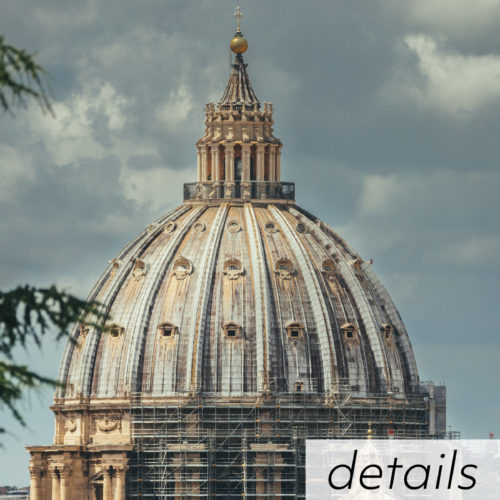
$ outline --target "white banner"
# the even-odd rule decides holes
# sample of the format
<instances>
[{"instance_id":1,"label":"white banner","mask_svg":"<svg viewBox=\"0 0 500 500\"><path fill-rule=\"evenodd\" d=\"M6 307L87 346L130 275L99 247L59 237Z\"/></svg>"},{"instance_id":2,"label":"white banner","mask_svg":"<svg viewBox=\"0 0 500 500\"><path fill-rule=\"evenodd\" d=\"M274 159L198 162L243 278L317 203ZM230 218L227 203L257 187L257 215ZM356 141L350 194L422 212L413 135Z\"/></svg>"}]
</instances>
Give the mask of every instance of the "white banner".
<instances>
[{"instance_id":1,"label":"white banner","mask_svg":"<svg viewBox=\"0 0 500 500\"><path fill-rule=\"evenodd\" d=\"M306 440L306 496L307 500L344 499L429 499L500 500L500 440L372 440Z\"/></svg>"}]
</instances>

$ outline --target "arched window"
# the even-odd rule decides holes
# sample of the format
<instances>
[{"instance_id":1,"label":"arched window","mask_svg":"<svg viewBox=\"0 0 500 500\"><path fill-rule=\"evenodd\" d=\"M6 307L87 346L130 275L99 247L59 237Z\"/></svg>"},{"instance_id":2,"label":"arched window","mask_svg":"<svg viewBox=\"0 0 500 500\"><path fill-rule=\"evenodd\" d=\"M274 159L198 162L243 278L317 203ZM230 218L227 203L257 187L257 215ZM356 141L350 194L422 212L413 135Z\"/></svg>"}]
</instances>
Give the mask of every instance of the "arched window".
<instances>
[{"instance_id":1,"label":"arched window","mask_svg":"<svg viewBox=\"0 0 500 500\"><path fill-rule=\"evenodd\" d=\"M254 159L252 156L250 159L250 180L255 181L256 179L255 166Z\"/></svg>"},{"instance_id":2,"label":"arched window","mask_svg":"<svg viewBox=\"0 0 500 500\"><path fill-rule=\"evenodd\" d=\"M234 180L237 181L241 181L242 177L242 158L240 157L236 157L234 163Z\"/></svg>"}]
</instances>

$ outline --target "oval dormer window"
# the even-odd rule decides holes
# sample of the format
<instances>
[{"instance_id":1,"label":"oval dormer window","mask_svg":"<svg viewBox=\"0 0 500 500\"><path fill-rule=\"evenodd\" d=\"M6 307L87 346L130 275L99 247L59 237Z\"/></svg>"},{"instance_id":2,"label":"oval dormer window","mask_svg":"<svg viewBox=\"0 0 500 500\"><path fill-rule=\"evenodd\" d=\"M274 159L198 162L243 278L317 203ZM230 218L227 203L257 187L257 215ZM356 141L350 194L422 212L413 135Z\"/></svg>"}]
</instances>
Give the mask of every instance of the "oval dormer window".
<instances>
[{"instance_id":1,"label":"oval dormer window","mask_svg":"<svg viewBox=\"0 0 500 500\"><path fill-rule=\"evenodd\" d=\"M197 222L194 226L194 230L199 233L205 231L206 227L205 223L201 222Z\"/></svg>"},{"instance_id":2,"label":"oval dormer window","mask_svg":"<svg viewBox=\"0 0 500 500\"><path fill-rule=\"evenodd\" d=\"M334 279L335 277L336 266L334 261L331 259L327 259L322 262L322 271L326 279L330 280L330 281Z\"/></svg>"},{"instance_id":3,"label":"oval dormer window","mask_svg":"<svg viewBox=\"0 0 500 500\"><path fill-rule=\"evenodd\" d=\"M305 233L307 229L306 228L305 224L301 222L298 222L296 226L296 231L300 233Z\"/></svg>"},{"instance_id":4,"label":"oval dormer window","mask_svg":"<svg viewBox=\"0 0 500 500\"><path fill-rule=\"evenodd\" d=\"M271 221L268 221L265 225L265 230L266 232L271 234L276 232L277 230L275 223Z\"/></svg>"},{"instance_id":5,"label":"oval dormer window","mask_svg":"<svg viewBox=\"0 0 500 500\"><path fill-rule=\"evenodd\" d=\"M165 231L166 233L170 233L174 232L177 226L177 225L175 222L171 221L172 222L168 222L165 227Z\"/></svg>"},{"instance_id":6,"label":"oval dormer window","mask_svg":"<svg viewBox=\"0 0 500 500\"><path fill-rule=\"evenodd\" d=\"M241 226L239 222L236 220L230 220L228 224L228 228L229 232L234 233L236 233L240 231L241 230Z\"/></svg>"}]
</instances>

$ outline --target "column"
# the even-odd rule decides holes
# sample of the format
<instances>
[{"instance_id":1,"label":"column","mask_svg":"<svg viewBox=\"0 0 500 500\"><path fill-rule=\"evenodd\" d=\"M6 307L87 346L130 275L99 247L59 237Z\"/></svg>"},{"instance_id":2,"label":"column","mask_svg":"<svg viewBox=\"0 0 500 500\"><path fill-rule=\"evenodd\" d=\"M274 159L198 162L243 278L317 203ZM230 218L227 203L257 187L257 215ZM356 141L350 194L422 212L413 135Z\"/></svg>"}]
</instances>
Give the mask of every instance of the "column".
<instances>
[{"instance_id":1,"label":"column","mask_svg":"<svg viewBox=\"0 0 500 500\"><path fill-rule=\"evenodd\" d=\"M60 471L60 500L71 500L70 494L71 492L70 487L70 483L71 467L65 465Z\"/></svg>"},{"instance_id":2,"label":"column","mask_svg":"<svg viewBox=\"0 0 500 500\"><path fill-rule=\"evenodd\" d=\"M257 499L265 499L267 478L265 476L265 472L267 469L267 467L259 466L256 469L256 491Z\"/></svg>"},{"instance_id":3,"label":"column","mask_svg":"<svg viewBox=\"0 0 500 500\"><path fill-rule=\"evenodd\" d=\"M51 500L60 500L60 485L59 474L56 468L52 468L50 472L51 472L52 480L51 496Z\"/></svg>"},{"instance_id":4,"label":"column","mask_svg":"<svg viewBox=\"0 0 500 500\"><path fill-rule=\"evenodd\" d=\"M234 175L234 144L225 144L225 171L224 196L225 198L229 198L233 197Z\"/></svg>"},{"instance_id":5,"label":"column","mask_svg":"<svg viewBox=\"0 0 500 500\"><path fill-rule=\"evenodd\" d=\"M29 466L30 476L30 500L41 500L41 473L42 471L40 467L36 466Z\"/></svg>"},{"instance_id":6,"label":"column","mask_svg":"<svg viewBox=\"0 0 500 500\"><path fill-rule=\"evenodd\" d=\"M272 182L276 180L276 147L273 145L270 146L269 155L269 180Z\"/></svg>"},{"instance_id":7,"label":"column","mask_svg":"<svg viewBox=\"0 0 500 500\"><path fill-rule=\"evenodd\" d=\"M226 144L225 149L225 175L226 181L234 181L234 144Z\"/></svg>"},{"instance_id":8,"label":"column","mask_svg":"<svg viewBox=\"0 0 500 500\"><path fill-rule=\"evenodd\" d=\"M242 144L242 176L241 193L241 197L245 199L251 199L250 166L250 144Z\"/></svg>"},{"instance_id":9,"label":"column","mask_svg":"<svg viewBox=\"0 0 500 500\"><path fill-rule=\"evenodd\" d=\"M250 181L250 144L242 144L242 181Z\"/></svg>"},{"instance_id":10,"label":"column","mask_svg":"<svg viewBox=\"0 0 500 500\"><path fill-rule=\"evenodd\" d=\"M211 149L211 158L212 176L212 180L215 181L219 181L220 179L219 162L219 158L218 145L212 145L210 149Z\"/></svg>"},{"instance_id":11,"label":"column","mask_svg":"<svg viewBox=\"0 0 500 500\"><path fill-rule=\"evenodd\" d=\"M259 181L264 181L265 174L264 171L264 161L265 149L265 145L261 144L257 144L257 155L256 176L256 180Z\"/></svg>"},{"instance_id":12,"label":"column","mask_svg":"<svg viewBox=\"0 0 500 500\"><path fill-rule=\"evenodd\" d=\"M128 468L124 467L116 470L116 487L115 491L114 500L125 500L125 488L126 470Z\"/></svg>"},{"instance_id":13,"label":"column","mask_svg":"<svg viewBox=\"0 0 500 500\"><path fill-rule=\"evenodd\" d=\"M108 466L103 472L103 500L112 500L111 481L110 469Z\"/></svg>"},{"instance_id":14,"label":"column","mask_svg":"<svg viewBox=\"0 0 500 500\"><path fill-rule=\"evenodd\" d=\"M201 182L202 181L202 177L201 158L201 153L199 145L197 148L197 178L198 182Z\"/></svg>"},{"instance_id":15,"label":"column","mask_svg":"<svg viewBox=\"0 0 500 500\"><path fill-rule=\"evenodd\" d=\"M202 170L201 182L206 182L208 173L207 170L207 147L208 146L204 145L201 148L201 172Z\"/></svg>"},{"instance_id":16,"label":"column","mask_svg":"<svg viewBox=\"0 0 500 500\"><path fill-rule=\"evenodd\" d=\"M282 149L281 145L277 147L276 166L276 181L280 182L281 180L281 157Z\"/></svg>"},{"instance_id":17,"label":"column","mask_svg":"<svg viewBox=\"0 0 500 500\"><path fill-rule=\"evenodd\" d=\"M182 483L180 479L180 472L176 471L175 473L174 471L175 484L174 488L175 498L183 498L182 495Z\"/></svg>"},{"instance_id":18,"label":"column","mask_svg":"<svg viewBox=\"0 0 500 500\"><path fill-rule=\"evenodd\" d=\"M266 198L266 185L264 184L265 180L265 144L258 144L256 154L256 180L258 181L257 188L257 198Z\"/></svg>"}]
</instances>

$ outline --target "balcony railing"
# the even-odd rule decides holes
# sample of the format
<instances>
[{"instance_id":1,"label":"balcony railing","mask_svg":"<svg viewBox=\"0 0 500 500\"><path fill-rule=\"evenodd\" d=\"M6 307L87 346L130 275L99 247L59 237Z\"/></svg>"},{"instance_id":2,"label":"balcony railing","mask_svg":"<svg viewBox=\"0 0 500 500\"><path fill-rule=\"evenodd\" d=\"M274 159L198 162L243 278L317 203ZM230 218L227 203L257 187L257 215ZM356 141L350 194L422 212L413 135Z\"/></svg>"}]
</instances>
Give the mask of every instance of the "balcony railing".
<instances>
[{"instance_id":1,"label":"balcony railing","mask_svg":"<svg viewBox=\"0 0 500 500\"><path fill-rule=\"evenodd\" d=\"M291 182L249 181L234 182L224 181L213 181L209 182L201 182L184 184L184 201L208 200L227 199L258 200L276 200L295 201L295 183Z\"/></svg>"}]
</instances>

